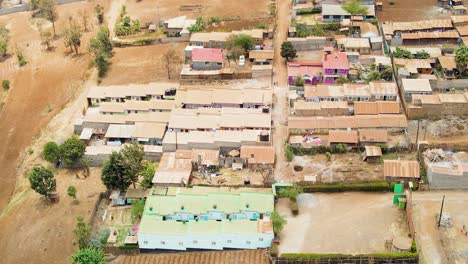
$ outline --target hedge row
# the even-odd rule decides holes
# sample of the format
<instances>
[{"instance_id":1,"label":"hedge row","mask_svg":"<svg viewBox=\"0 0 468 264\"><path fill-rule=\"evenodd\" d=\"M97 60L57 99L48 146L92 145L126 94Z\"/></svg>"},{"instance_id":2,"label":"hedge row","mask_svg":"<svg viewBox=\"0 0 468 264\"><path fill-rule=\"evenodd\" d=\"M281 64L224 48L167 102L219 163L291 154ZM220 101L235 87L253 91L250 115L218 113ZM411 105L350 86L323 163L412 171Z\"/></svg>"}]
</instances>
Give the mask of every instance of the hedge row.
<instances>
[{"instance_id":1,"label":"hedge row","mask_svg":"<svg viewBox=\"0 0 468 264\"><path fill-rule=\"evenodd\" d=\"M411 258L418 258L420 254L409 252L398 252L396 253L387 253L365 254L354 255L346 254L323 254L303 253L305 254L297 253L285 253L280 255L280 259L303 260L321 259L332 258L348 258L365 257L369 257L385 259Z\"/></svg>"},{"instance_id":2,"label":"hedge row","mask_svg":"<svg viewBox=\"0 0 468 264\"><path fill-rule=\"evenodd\" d=\"M313 192L338 192L355 191L372 192L393 191L393 184L389 184L384 181L380 182L376 182L354 183L338 183L328 184L308 185L302 186L304 192L308 193Z\"/></svg>"}]
</instances>

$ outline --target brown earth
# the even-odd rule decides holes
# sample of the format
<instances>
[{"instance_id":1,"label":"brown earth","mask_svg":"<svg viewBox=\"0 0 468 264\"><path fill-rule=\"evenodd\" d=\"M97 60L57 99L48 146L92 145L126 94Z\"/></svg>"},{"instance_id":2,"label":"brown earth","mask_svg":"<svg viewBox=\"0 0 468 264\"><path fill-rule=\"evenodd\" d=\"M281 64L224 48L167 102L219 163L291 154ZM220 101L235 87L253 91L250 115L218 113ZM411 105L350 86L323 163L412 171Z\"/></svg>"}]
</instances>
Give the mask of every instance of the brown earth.
<instances>
[{"instance_id":1,"label":"brown earth","mask_svg":"<svg viewBox=\"0 0 468 264\"><path fill-rule=\"evenodd\" d=\"M157 81L168 81L167 71L164 65L163 56L169 49L175 49L182 57L183 50L187 44L185 41L180 43L175 43L155 45L134 47L119 48L115 48L112 60L111 68L102 82L101 85L112 85L134 83L145 83ZM178 78L178 74L177 69L173 71L174 78L172 78L175 82Z\"/></svg>"},{"instance_id":2,"label":"brown earth","mask_svg":"<svg viewBox=\"0 0 468 264\"><path fill-rule=\"evenodd\" d=\"M264 24L267 28L272 28L274 23L274 18L263 18L259 19L246 19L230 21L223 21L219 23L214 23L210 25L208 25L205 29L205 31L210 32L214 32L212 31L219 32L227 32L237 30L255 29L256 27L257 29L260 24Z\"/></svg>"},{"instance_id":3,"label":"brown earth","mask_svg":"<svg viewBox=\"0 0 468 264\"><path fill-rule=\"evenodd\" d=\"M380 22L391 21L399 21L401 22L433 19L450 18L450 13L449 11L438 6L436 0L420 0L416 1L400 0L383 0L383 11L376 11L376 14ZM390 5L390 1L394 3L393 5Z\"/></svg>"}]
</instances>

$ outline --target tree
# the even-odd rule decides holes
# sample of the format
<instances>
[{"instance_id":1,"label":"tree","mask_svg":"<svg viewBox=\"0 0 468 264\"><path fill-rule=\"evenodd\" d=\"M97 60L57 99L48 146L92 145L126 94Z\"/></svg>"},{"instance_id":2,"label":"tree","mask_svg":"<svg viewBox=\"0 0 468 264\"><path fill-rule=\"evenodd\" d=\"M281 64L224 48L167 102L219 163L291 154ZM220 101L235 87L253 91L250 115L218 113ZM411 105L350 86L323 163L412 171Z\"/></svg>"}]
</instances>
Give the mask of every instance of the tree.
<instances>
[{"instance_id":1,"label":"tree","mask_svg":"<svg viewBox=\"0 0 468 264\"><path fill-rule=\"evenodd\" d=\"M414 58L419 59L426 59L430 57L430 54L424 50L416 52L416 55L415 53Z\"/></svg>"},{"instance_id":2,"label":"tree","mask_svg":"<svg viewBox=\"0 0 468 264\"><path fill-rule=\"evenodd\" d=\"M369 82L381 80L381 77L379 72L377 71L371 71L367 73L366 82L369 83Z\"/></svg>"},{"instance_id":3,"label":"tree","mask_svg":"<svg viewBox=\"0 0 468 264\"><path fill-rule=\"evenodd\" d=\"M101 52L95 59L94 63L96 66L98 70L98 76L101 77L105 76L105 75L107 72L109 63L109 59L103 54Z\"/></svg>"},{"instance_id":4,"label":"tree","mask_svg":"<svg viewBox=\"0 0 468 264\"><path fill-rule=\"evenodd\" d=\"M190 33L203 31L205 28L205 22L202 17L198 17L196 20L195 24L191 25L188 29Z\"/></svg>"},{"instance_id":5,"label":"tree","mask_svg":"<svg viewBox=\"0 0 468 264\"><path fill-rule=\"evenodd\" d=\"M41 30L40 33L41 45L45 45L46 46L46 50L50 50L52 41L53 41L53 35L51 31L45 30Z\"/></svg>"},{"instance_id":6,"label":"tree","mask_svg":"<svg viewBox=\"0 0 468 264\"><path fill-rule=\"evenodd\" d=\"M41 166L39 167L34 167L30 173L29 176L29 181L32 189L38 193L48 198L50 197L50 194L56 190L56 181L54 177L54 173L51 169Z\"/></svg>"},{"instance_id":7,"label":"tree","mask_svg":"<svg viewBox=\"0 0 468 264\"><path fill-rule=\"evenodd\" d=\"M2 81L2 86L3 90L4 90L6 91L10 89L10 80L5 79L3 80Z\"/></svg>"},{"instance_id":8,"label":"tree","mask_svg":"<svg viewBox=\"0 0 468 264\"><path fill-rule=\"evenodd\" d=\"M4 57L7 53L8 51L8 45L10 37L9 36L9 31L4 24L0 24L0 57Z\"/></svg>"},{"instance_id":9,"label":"tree","mask_svg":"<svg viewBox=\"0 0 468 264\"><path fill-rule=\"evenodd\" d=\"M79 249L83 249L88 247L91 234L91 229L90 225L84 222L84 220L83 216L78 216L77 219L77 223L73 231L78 242Z\"/></svg>"},{"instance_id":10,"label":"tree","mask_svg":"<svg viewBox=\"0 0 468 264\"><path fill-rule=\"evenodd\" d=\"M105 264L105 255L102 249L94 247L91 247L87 248L79 249L75 254L70 257L72 264Z\"/></svg>"},{"instance_id":11,"label":"tree","mask_svg":"<svg viewBox=\"0 0 468 264\"><path fill-rule=\"evenodd\" d=\"M79 50L78 49L81 45L81 38L82 34L79 26L72 20L69 21L69 26L65 29L63 33L64 37L64 42L65 46L70 48L70 50L75 52L75 54L78 54Z\"/></svg>"},{"instance_id":12,"label":"tree","mask_svg":"<svg viewBox=\"0 0 468 264\"><path fill-rule=\"evenodd\" d=\"M94 9L96 16L98 20L98 23L101 24L104 22L104 14L103 10L104 10L103 6L102 6L99 4L97 4Z\"/></svg>"},{"instance_id":13,"label":"tree","mask_svg":"<svg viewBox=\"0 0 468 264\"><path fill-rule=\"evenodd\" d=\"M381 74L380 72L380 77L386 81L392 81L393 77L393 70L391 66L385 66L384 70L382 70Z\"/></svg>"},{"instance_id":14,"label":"tree","mask_svg":"<svg viewBox=\"0 0 468 264\"><path fill-rule=\"evenodd\" d=\"M128 173L127 168L125 161L125 157L121 153L117 152L113 152L108 160L104 162L102 169L102 173L101 178L105 186L110 190L119 189L117 190L125 191L129 187L132 182L132 180Z\"/></svg>"},{"instance_id":15,"label":"tree","mask_svg":"<svg viewBox=\"0 0 468 264\"><path fill-rule=\"evenodd\" d=\"M82 158L84 154L86 149L86 145L75 135L73 135L73 136L69 138L59 147L60 155L61 158L63 162L67 165L71 165L78 161Z\"/></svg>"},{"instance_id":16,"label":"tree","mask_svg":"<svg viewBox=\"0 0 468 264\"><path fill-rule=\"evenodd\" d=\"M275 210L274 210L271 215L270 218L273 226L273 230L275 234L275 235L279 235L283 229L284 225L288 222Z\"/></svg>"},{"instance_id":17,"label":"tree","mask_svg":"<svg viewBox=\"0 0 468 264\"><path fill-rule=\"evenodd\" d=\"M295 201L296 200L298 195L302 193L303 193L303 191L302 187L299 186L294 184L294 185L287 188L283 189L278 192L281 197L286 197L290 199Z\"/></svg>"},{"instance_id":18,"label":"tree","mask_svg":"<svg viewBox=\"0 0 468 264\"><path fill-rule=\"evenodd\" d=\"M287 59L288 60L293 59L297 57L297 52L291 42L287 41L286 41L282 43L281 48L281 56Z\"/></svg>"},{"instance_id":19,"label":"tree","mask_svg":"<svg viewBox=\"0 0 468 264\"><path fill-rule=\"evenodd\" d=\"M368 9L366 6L361 5L361 3L357 0L352 0L350 1L345 3L341 5L342 9L346 11L352 16L363 16L367 15L369 10ZM353 21L351 18L351 24L350 33L352 33L353 25Z\"/></svg>"},{"instance_id":20,"label":"tree","mask_svg":"<svg viewBox=\"0 0 468 264\"><path fill-rule=\"evenodd\" d=\"M309 29L304 25L303 24L300 24L296 25L296 33L297 37L304 38L311 35L311 33Z\"/></svg>"},{"instance_id":21,"label":"tree","mask_svg":"<svg viewBox=\"0 0 468 264\"><path fill-rule=\"evenodd\" d=\"M177 64L181 64L183 61L182 57L178 54L176 50L172 49L169 49L163 56L163 58L168 75L168 78L171 79L171 73L173 66Z\"/></svg>"},{"instance_id":22,"label":"tree","mask_svg":"<svg viewBox=\"0 0 468 264\"><path fill-rule=\"evenodd\" d=\"M314 36L324 36L325 34L325 33L321 25L317 23L313 26L311 33Z\"/></svg>"},{"instance_id":23,"label":"tree","mask_svg":"<svg viewBox=\"0 0 468 264\"><path fill-rule=\"evenodd\" d=\"M68 197L69 196L73 198L76 199L76 196L77 190L75 186L69 186L67 190Z\"/></svg>"},{"instance_id":24,"label":"tree","mask_svg":"<svg viewBox=\"0 0 468 264\"><path fill-rule=\"evenodd\" d=\"M300 87L304 86L304 79L300 76L296 76L295 80L294 85Z\"/></svg>"},{"instance_id":25,"label":"tree","mask_svg":"<svg viewBox=\"0 0 468 264\"><path fill-rule=\"evenodd\" d=\"M55 24L55 23L58 19L58 13L56 9L56 4L57 4L55 0L39 0L38 3L38 7L40 11L41 16L45 19L52 23L54 36L56 35Z\"/></svg>"},{"instance_id":26,"label":"tree","mask_svg":"<svg viewBox=\"0 0 468 264\"><path fill-rule=\"evenodd\" d=\"M112 44L110 38L110 34L109 30L106 26L102 25L99 29L96 36L90 40L88 46L88 50L94 58L94 64L98 70L99 77L103 77L107 71L109 63L109 59L112 55Z\"/></svg>"},{"instance_id":27,"label":"tree","mask_svg":"<svg viewBox=\"0 0 468 264\"><path fill-rule=\"evenodd\" d=\"M54 142L49 142L45 144L43 150L43 156L45 160L51 162L51 163L55 163L60 160L60 152L58 144Z\"/></svg>"},{"instance_id":28,"label":"tree","mask_svg":"<svg viewBox=\"0 0 468 264\"><path fill-rule=\"evenodd\" d=\"M260 171L262 178L262 180L264 187L268 187L269 186L274 182L273 171L270 169L261 169Z\"/></svg>"},{"instance_id":29,"label":"tree","mask_svg":"<svg viewBox=\"0 0 468 264\"><path fill-rule=\"evenodd\" d=\"M458 47L455 53L455 61L462 71L468 66L468 46L464 45Z\"/></svg>"},{"instance_id":30,"label":"tree","mask_svg":"<svg viewBox=\"0 0 468 264\"><path fill-rule=\"evenodd\" d=\"M401 48L397 47L396 48L394 52L392 52L393 57L396 58L412 59L413 57L413 56L410 51L399 49Z\"/></svg>"},{"instance_id":31,"label":"tree","mask_svg":"<svg viewBox=\"0 0 468 264\"><path fill-rule=\"evenodd\" d=\"M241 48L246 52L247 52L250 50L255 46L255 42L251 36L246 34L238 34L235 39L234 44L236 47L240 47Z\"/></svg>"},{"instance_id":32,"label":"tree","mask_svg":"<svg viewBox=\"0 0 468 264\"><path fill-rule=\"evenodd\" d=\"M126 171L127 171L133 184L133 187L136 188L136 184L138 181L138 177L140 173L143 169L143 162L144 150L143 145L138 143L134 142L128 145L125 145L121 152L125 162L126 167Z\"/></svg>"},{"instance_id":33,"label":"tree","mask_svg":"<svg viewBox=\"0 0 468 264\"><path fill-rule=\"evenodd\" d=\"M146 162L143 169L140 173L143 179L142 180L140 183L140 187L144 188L145 189L151 188L152 184L152 180L154 176L156 169L156 164L151 162Z\"/></svg>"},{"instance_id":34,"label":"tree","mask_svg":"<svg viewBox=\"0 0 468 264\"><path fill-rule=\"evenodd\" d=\"M117 20L114 29L115 34L118 36L128 35L137 33L140 29L140 23L138 19L133 20L128 16L126 14L126 7L127 6L123 5L118 19Z\"/></svg>"},{"instance_id":35,"label":"tree","mask_svg":"<svg viewBox=\"0 0 468 264\"><path fill-rule=\"evenodd\" d=\"M336 80L336 83L339 84L349 83L350 82L348 78L345 76L340 75Z\"/></svg>"}]
</instances>

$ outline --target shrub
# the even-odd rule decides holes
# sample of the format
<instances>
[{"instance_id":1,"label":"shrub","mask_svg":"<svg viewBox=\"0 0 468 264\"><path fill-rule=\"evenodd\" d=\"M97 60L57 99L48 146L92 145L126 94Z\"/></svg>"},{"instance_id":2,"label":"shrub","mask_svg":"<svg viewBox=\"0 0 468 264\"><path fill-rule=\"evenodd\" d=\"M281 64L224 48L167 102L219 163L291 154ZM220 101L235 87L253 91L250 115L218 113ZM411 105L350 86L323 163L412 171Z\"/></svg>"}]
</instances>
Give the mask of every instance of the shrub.
<instances>
[{"instance_id":1,"label":"shrub","mask_svg":"<svg viewBox=\"0 0 468 264\"><path fill-rule=\"evenodd\" d=\"M413 258L417 258L419 253L405 252L398 252L396 253L387 253L365 254L354 255L346 254L325 254L303 253L285 253L281 254L281 259L297 260L312 260L318 259L341 258L361 257L365 258L367 257L378 258L390 259Z\"/></svg>"},{"instance_id":2,"label":"shrub","mask_svg":"<svg viewBox=\"0 0 468 264\"><path fill-rule=\"evenodd\" d=\"M267 27L267 26L264 22L260 22L257 26L257 28L262 29L266 29Z\"/></svg>"},{"instance_id":3,"label":"shrub","mask_svg":"<svg viewBox=\"0 0 468 264\"><path fill-rule=\"evenodd\" d=\"M36 192L48 198L52 192L56 191L56 180L54 177L54 173L51 169L41 166L39 167L34 167L30 173L28 178L31 186L31 189L35 190Z\"/></svg>"},{"instance_id":4,"label":"shrub","mask_svg":"<svg viewBox=\"0 0 468 264\"><path fill-rule=\"evenodd\" d=\"M294 185L280 190L278 193L280 197L286 197L290 199L295 201L297 197L300 193L303 193L303 188L297 185Z\"/></svg>"},{"instance_id":5,"label":"shrub","mask_svg":"<svg viewBox=\"0 0 468 264\"><path fill-rule=\"evenodd\" d=\"M67 139L59 148L60 152L60 156L65 164L67 165L71 165L80 160L83 156L85 152L86 146L76 135L73 135L73 136Z\"/></svg>"},{"instance_id":6,"label":"shrub","mask_svg":"<svg viewBox=\"0 0 468 264\"><path fill-rule=\"evenodd\" d=\"M296 216L299 214L299 208L296 200L290 200L290 208L293 215Z\"/></svg>"},{"instance_id":7,"label":"shrub","mask_svg":"<svg viewBox=\"0 0 468 264\"><path fill-rule=\"evenodd\" d=\"M282 231L284 224L288 223L287 222L276 210L274 210L270 217L275 235L277 235Z\"/></svg>"},{"instance_id":8,"label":"shrub","mask_svg":"<svg viewBox=\"0 0 468 264\"><path fill-rule=\"evenodd\" d=\"M5 80L2 81L2 86L4 90L9 90L10 88L10 81L5 79Z\"/></svg>"},{"instance_id":9,"label":"shrub","mask_svg":"<svg viewBox=\"0 0 468 264\"><path fill-rule=\"evenodd\" d=\"M279 253L278 244L274 243L271 246L270 251L270 255L273 257L278 257Z\"/></svg>"},{"instance_id":10,"label":"shrub","mask_svg":"<svg viewBox=\"0 0 468 264\"><path fill-rule=\"evenodd\" d=\"M301 87L304 86L304 80L301 76L297 76L295 79L295 81L294 85L297 86Z\"/></svg>"},{"instance_id":11,"label":"shrub","mask_svg":"<svg viewBox=\"0 0 468 264\"><path fill-rule=\"evenodd\" d=\"M71 197L75 199L76 199L76 196L77 190L75 186L69 186L67 190L67 194Z\"/></svg>"},{"instance_id":12,"label":"shrub","mask_svg":"<svg viewBox=\"0 0 468 264\"><path fill-rule=\"evenodd\" d=\"M196 23L190 26L188 29L190 33L203 31L205 28L205 23L202 17L200 17L196 19Z\"/></svg>"},{"instance_id":13,"label":"shrub","mask_svg":"<svg viewBox=\"0 0 468 264\"><path fill-rule=\"evenodd\" d=\"M217 23L221 22L223 20L219 17L210 17L208 20L208 24Z\"/></svg>"},{"instance_id":14,"label":"shrub","mask_svg":"<svg viewBox=\"0 0 468 264\"><path fill-rule=\"evenodd\" d=\"M91 248L82 248L80 249L73 255L70 258L72 264L104 264L106 263L105 259L105 255L103 251L101 249L93 247L89 247Z\"/></svg>"},{"instance_id":15,"label":"shrub","mask_svg":"<svg viewBox=\"0 0 468 264\"><path fill-rule=\"evenodd\" d=\"M55 163L60 159L60 155L59 146L54 142L49 142L45 144L43 150L43 156L45 160L51 162L51 163Z\"/></svg>"},{"instance_id":16,"label":"shrub","mask_svg":"<svg viewBox=\"0 0 468 264\"><path fill-rule=\"evenodd\" d=\"M376 145L381 148L382 152L382 154L386 154L389 150L389 148L387 144L383 143Z\"/></svg>"},{"instance_id":17,"label":"shrub","mask_svg":"<svg viewBox=\"0 0 468 264\"><path fill-rule=\"evenodd\" d=\"M285 149L285 154L287 161L292 161L294 157L294 154L293 147L289 145L287 145Z\"/></svg>"},{"instance_id":18,"label":"shrub","mask_svg":"<svg viewBox=\"0 0 468 264\"><path fill-rule=\"evenodd\" d=\"M342 183L324 184L312 185L302 186L302 188L305 193L318 192L339 192L356 191L371 192L392 191L392 186L383 180L382 182L375 182L353 183Z\"/></svg>"}]
</instances>

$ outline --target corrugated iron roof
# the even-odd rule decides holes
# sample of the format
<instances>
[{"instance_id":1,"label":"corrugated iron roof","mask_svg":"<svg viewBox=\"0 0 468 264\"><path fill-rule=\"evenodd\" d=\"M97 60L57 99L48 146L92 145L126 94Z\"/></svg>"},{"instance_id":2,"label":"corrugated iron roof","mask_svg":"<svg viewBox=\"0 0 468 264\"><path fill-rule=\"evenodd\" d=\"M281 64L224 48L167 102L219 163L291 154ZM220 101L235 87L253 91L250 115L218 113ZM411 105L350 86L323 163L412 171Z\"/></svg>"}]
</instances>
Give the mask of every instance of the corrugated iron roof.
<instances>
[{"instance_id":1,"label":"corrugated iron roof","mask_svg":"<svg viewBox=\"0 0 468 264\"><path fill-rule=\"evenodd\" d=\"M275 160L275 150L273 146L249 146L243 145L242 147L241 145L240 157L242 158L246 158L250 164L274 164Z\"/></svg>"},{"instance_id":2,"label":"corrugated iron roof","mask_svg":"<svg viewBox=\"0 0 468 264\"><path fill-rule=\"evenodd\" d=\"M356 131L335 130L330 130L329 133L328 141L331 143L344 143L357 144L358 142L358 132Z\"/></svg>"},{"instance_id":3,"label":"corrugated iron roof","mask_svg":"<svg viewBox=\"0 0 468 264\"><path fill-rule=\"evenodd\" d=\"M382 156L382 152L380 147L376 146L365 146L365 154L367 157L371 157Z\"/></svg>"},{"instance_id":4,"label":"corrugated iron roof","mask_svg":"<svg viewBox=\"0 0 468 264\"><path fill-rule=\"evenodd\" d=\"M420 178L420 167L418 162L416 161L400 160L385 160L384 163L384 176L387 177L397 177L416 178Z\"/></svg>"},{"instance_id":5,"label":"corrugated iron roof","mask_svg":"<svg viewBox=\"0 0 468 264\"><path fill-rule=\"evenodd\" d=\"M384 129L362 129L360 130L359 131L359 141L361 142L380 143L384 143L388 141L388 131Z\"/></svg>"}]
</instances>

